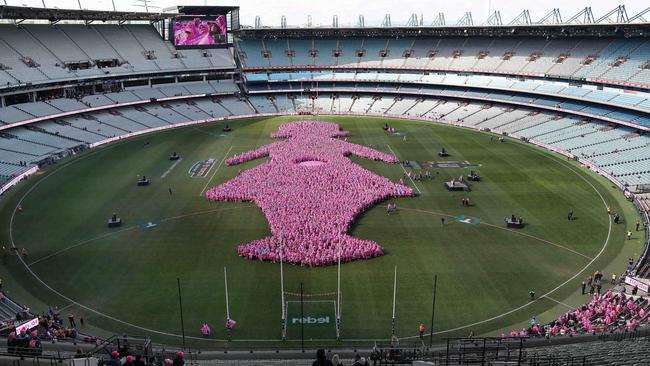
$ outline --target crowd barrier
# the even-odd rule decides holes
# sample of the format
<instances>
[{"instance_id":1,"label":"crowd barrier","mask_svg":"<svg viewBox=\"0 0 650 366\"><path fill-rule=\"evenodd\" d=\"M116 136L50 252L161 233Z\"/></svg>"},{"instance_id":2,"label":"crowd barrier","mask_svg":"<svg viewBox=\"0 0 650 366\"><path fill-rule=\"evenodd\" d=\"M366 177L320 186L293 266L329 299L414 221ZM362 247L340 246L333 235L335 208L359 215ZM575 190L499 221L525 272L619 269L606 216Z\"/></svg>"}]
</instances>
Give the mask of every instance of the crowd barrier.
<instances>
[{"instance_id":1,"label":"crowd barrier","mask_svg":"<svg viewBox=\"0 0 650 366\"><path fill-rule=\"evenodd\" d=\"M13 178L2 186L1 188L0 186L0 195L4 194L6 191L13 187L21 181L31 175L36 173L39 169L36 165L28 170Z\"/></svg>"}]
</instances>

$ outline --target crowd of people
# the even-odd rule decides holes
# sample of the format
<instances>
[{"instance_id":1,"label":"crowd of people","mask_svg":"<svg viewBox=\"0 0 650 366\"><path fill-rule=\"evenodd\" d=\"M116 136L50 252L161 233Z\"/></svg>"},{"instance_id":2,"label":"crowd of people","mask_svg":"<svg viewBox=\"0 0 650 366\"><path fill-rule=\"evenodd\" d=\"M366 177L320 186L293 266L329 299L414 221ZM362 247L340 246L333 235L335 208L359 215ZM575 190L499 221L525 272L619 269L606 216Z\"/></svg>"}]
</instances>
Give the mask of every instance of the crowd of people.
<instances>
[{"instance_id":1,"label":"crowd of people","mask_svg":"<svg viewBox=\"0 0 650 366\"><path fill-rule=\"evenodd\" d=\"M8 353L13 353L21 355L40 355L42 352L42 342L56 342L74 339L78 339L79 335L74 320L74 315L71 313L67 316L70 323L68 327L61 317L57 309L50 308L46 311L40 314L35 314L28 308L23 308L16 315L14 320L2 322L2 329L6 331L8 335L7 340L7 347ZM18 325L35 318L39 319L37 325L29 330ZM95 338L87 337L83 341L94 342ZM83 318L80 319L83 325Z\"/></svg>"},{"instance_id":2,"label":"crowd of people","mask_svg":"<svg viewBox=\"0 0 650 366\"><path fill-rule=\"evenodd\" d=\"M176 352L173 356L167 357L159 357L155 356L148 358L138 355L133 355L127 351L120 352L116 351L112 351L107 359L100 359L98 363L101 366L181 366L185 366L185 354L181 351ZM77 352L76 358L82 358L87 356L79 349Z\"/></svg>"},{"instance_id":3,"label":"crowd of people","mask_svg":"<svg viewBox=\"0 0 650 366\"><path fill-rule=\"evenodd\" d=\"M28 333L26 329L23 329L19 332L13 331L9 333L7 340L7 353L25 356L38 356L42 354L42 345L38 335L38 331L34 330Z\"/></svg>"},{"instance_id":4,"label":"crowd of people","mask_svg":"<svg viewBox=\"0 0 650 366\"><path fill-rule=\"evenodd\" d=\"M270 161L257 167L241 172L237 177L208 191L205 196L211 201L252 201L261 208L270 224L272 236L237 247L239 255L251 259L278 261L310 266L334 265L339 259L339 245L341 261L350 261L375 257L383 254L382 248L373 241L358 239L347 235L348 229L358 215L382 200L413 195L413 190L407 186L394 183L359 166L346 157L352 155L390 163L398 163L398 158L367 147L350 143L337 138L349 136L347 132L340 130L336 123L304 121L284 124L271 137L286 139L225 160L229 166L268 156Z\"/></svg>"},{"instance_id":5,"label":"crowd of people","mask_svg":"<svg viewBox=\"0 0 650 366\"><path fill-rule=\"evenodd\" d=\"M511 331L508 336L515 337L555 336L600 333L617 331L634 330L641 324L647 323L650 304L647 299L640 297L627 296L623 294L615 294L611 289L603 294L594 294L589 302L562 315L552 322L544 325L537 323L536 318L531 319L530 327Z\"/></svg>"},{"instance_id":6,"label":"crowd of people","mask_svg":"<svg viewBox=\"0 0 650 366\"><path fill-rule=\"evenodd\" d=\"M328 359L324 349L318 349L316 355L316 359L313 361L312 366L343 366L344 364L340 359L339 355L337 354L332 355L331 359ZM369 359L358 354L355 354L352 366L369 366L370 364Z\"/></svg>"}]
</instances>

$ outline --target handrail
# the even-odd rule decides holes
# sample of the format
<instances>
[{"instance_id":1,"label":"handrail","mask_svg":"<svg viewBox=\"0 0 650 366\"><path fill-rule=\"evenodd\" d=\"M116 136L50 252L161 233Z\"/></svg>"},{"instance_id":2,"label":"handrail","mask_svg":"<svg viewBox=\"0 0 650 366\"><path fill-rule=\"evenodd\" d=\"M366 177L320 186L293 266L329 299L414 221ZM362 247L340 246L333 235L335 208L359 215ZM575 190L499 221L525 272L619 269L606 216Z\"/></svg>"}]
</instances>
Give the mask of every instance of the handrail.
<instances>
[{"instance_id":1,"label":"handrail","mask_svg":"<svg viewBox=\"0 0 650 366\"><path fill-rule=\"evenodd\" d=\"M630 274L634 274L644 265L650 260L650 212L644 210L639 198L635 196L634 200L634 204L637 209L640 213L642 217L644 223L646 235L645 236L645 241L643 251Z\"/></svg>"}]
</instances>

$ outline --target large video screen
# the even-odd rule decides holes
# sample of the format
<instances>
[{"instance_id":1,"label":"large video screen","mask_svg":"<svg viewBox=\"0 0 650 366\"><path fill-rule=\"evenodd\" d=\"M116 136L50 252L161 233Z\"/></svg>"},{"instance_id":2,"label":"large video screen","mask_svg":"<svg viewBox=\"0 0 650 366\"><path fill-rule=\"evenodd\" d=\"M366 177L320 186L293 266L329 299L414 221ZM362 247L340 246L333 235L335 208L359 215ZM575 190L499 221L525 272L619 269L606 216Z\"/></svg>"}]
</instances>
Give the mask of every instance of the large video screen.
<instances>
[{"instance_id":1,"label":"large video screen","mask_svg":"<svg viewBox=\"0 0 650 366\"><path fill-rule=\"evenodd\" d=\"M172 31L173 35L174 45L180 47L201 47L227 44L228 40L227 35L227 24L225 15L219 15L206 18L178 18L173 20Z\"/></svg>"}]
</instances>

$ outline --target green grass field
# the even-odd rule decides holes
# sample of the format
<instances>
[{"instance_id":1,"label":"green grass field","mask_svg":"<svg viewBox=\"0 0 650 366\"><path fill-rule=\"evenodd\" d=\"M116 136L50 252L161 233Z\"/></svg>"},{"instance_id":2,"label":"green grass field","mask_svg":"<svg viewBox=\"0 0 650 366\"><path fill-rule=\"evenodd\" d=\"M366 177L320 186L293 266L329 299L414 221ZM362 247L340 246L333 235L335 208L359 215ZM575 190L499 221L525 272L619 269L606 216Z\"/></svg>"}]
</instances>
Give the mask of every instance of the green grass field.
<instances>
[{"instance_id":1,"label":"green grass field","mask_svg":"<svg viewBox=\"0 0 650 366\"><path fill-rule=\"evenodd\" d=\"M180 329L177 278L181 278L186 335L200 338L199 325L205 320L214 328L212 341L189 340L201 348L222 345L225 315L224 267L227 267L231 317L239 322L233 333L233 343L258 346L280 344L280 265L238 258L235 246L270 234L260 209L249 203L207 202L201 192L235 176L238 170L261 164L263 159L230 168L222 164L223 159L272 141L269 136L280 124L297 118L285 117L231 122L235 132L222 136L221 123L185 128L121 141L62 161L8 193L0 203L4 242L28 249L27 268L15 256L5 255L2 274L7 292L39 311L52 304L85 317L89 332L104 335L123 332L150 336L161 342L180 344ZM642 235L625 242L624 232L636 219L633 209L609 183L576 164L527 144L509 140L502 144L488 134L420 122L387 121L408 138L387 134L381 129L386 119L320 116L322 120L337 122L351 133L350 142L375 147L413 161L439 160L436 154L443 145L453 156L446 160L466 160L477 165L483 180L468 194L475 206L465 209L460 200L467 194L446 192L442 181L466 173L469 169L439 168L434 180L416 182L421 196L396 200L401 211L388 217L383 206L376 206L362 215L350 231L353 236L374 240L385 248L384 257L342 265L342 342L390 338L393 268L397 266L397 335L402 338L416 335L419 322L430 324L433 277L438 276L435 328L438 337L488 334L519 325L536 314L543 322L567 310L560 302L574 306L587 299L576 294L580 281L595 270L622 272L627 258L640 252ZM336 292L336 267L310 268L285 265L285 291L297 293L302 283L308 295ZM305 324L306 338L334 343L335 295L309 296L304 316L329 317L329 324ZM404 173L401 166L353 158L357 163L396 182ZM300 337L300 327L290 320L300 315L299 297L287 297L289 320L286 345L295 345ZM206 177L191 177L188 172L194 163L211 158L216 162ZM502 219L512 213L525 218L529 224L522 230L506 230ZM606 205L621 213L624 224L610 226ZM105 222L116 211L125 223L120 229L108 229ZM479 218L481 224L464 224L454 219L461 215ZM148 187L136 187L137 175L146 175L153 182ZM183 158L175 167L167 156L176 150ZM531 289L544 298L530 303L527 295ZM577 220L567 222L568 209L574 210ZM12 216L20 199L23 210ZM448 225L441 226L441 217L446 217ZM145 228L150 221L157 226Z\"/></svg>"}]
</instances>

